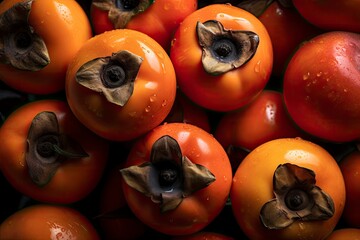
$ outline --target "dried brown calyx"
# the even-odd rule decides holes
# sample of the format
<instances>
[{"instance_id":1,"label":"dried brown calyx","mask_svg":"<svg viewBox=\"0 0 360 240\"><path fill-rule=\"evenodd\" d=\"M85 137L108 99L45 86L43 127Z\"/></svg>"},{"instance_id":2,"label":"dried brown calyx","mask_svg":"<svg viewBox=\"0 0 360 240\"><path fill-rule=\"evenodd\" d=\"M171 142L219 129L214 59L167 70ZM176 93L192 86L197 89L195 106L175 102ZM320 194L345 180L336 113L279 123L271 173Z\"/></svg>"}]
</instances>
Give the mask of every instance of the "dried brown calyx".
<instances>
[{"instance_id":1,"label":"dried brown calyx","mask_svg":"<svg viewBox=\"0 0 360 240\"><path fill-rule=\"evenodd\" d=\"M214 20L210 20L203 23L197 21L196 32L197 30L198 42L202 49L202 63L205 71L213 75L219 75L240 67L250 60L256 52L260 40L258 35L252 31L230 30L224 29L223 25L218 21Z\"/></svg>"},{"instance_id":2,"label":"dried brown calyx","mask_svg":"<svg viewBox=\"0 0 360 240\"><path fill-rule=\"evenodd\" d=\"M134 54L126 50L122 50L109 57L103 57L94 59L86 63L80 67L76 74L76 81L83 86L89 89L103 94L109 102L116 104L120 106L124 106L132 95L134 88L134 83L142 62L144 60L139 56Z\"/></svg>"},{"instance_id":3,"label":"dried brown calyx","mask_svg":"<svg viewBox=\"0 0 360 240\"><path fill-rule=\"evenodd\" d=\"M131 18L140 13L145 11L154 1L152 0L97 0L93 0L92 5L103 11L107 11L109 20L111 21L115 29L121 29L125 28L127 24L131 19Z\"/></svg>"},{"instance_id":4,"label":"dried brown calyx","mask_svg":"<svg viewBox=\"0 0 360 240\"><path fill-rule=\"evenodd\" d=\"M68 136L60 133L58 121L55 113L46 111L44 111L35 116L30 126L27 138L27 151L25 157L31 179L36 184L41 187L47 184L55 173L62 161L71 158L80 158L87 157L87 154L78 143L74 141Z\"/></svg>"},{"instance_id":5,"label":"dried brown calyx","mask_svg":"<svg viewBox=\"0 0 360 240\"><path fill-rule=\"evenodd\" d=\"M215 180L215 176L205 167L201 165L192 163L190 159L182 155L181 150L176 140L169 136L165 135L157 140L152 147L150 161L137 166L132 166L120 170L124 180L131 187L142 193L146 196L150 197L153 202L160 204L160 211L163 213L174 209L181 203L183 199L189 196L193 193L208 186Z\"/></svg>"},{"instance_id":6,"label":"dried brown calyx","mask_svg":"<svg viewBox=\"0 0 360 240\"><path fill-rule=\"evenodd\" d=\"M33 0L27 0L15 4L0 15L0 63L4 64L8 64L19 70L33 71L37 71L42 69L50 63L50 59L46 45L43 39L34 31L33 27L29 25L28 20Z\"/></svg>"},{"instance_id":7,"label":"dried brown calyx","mask_svg":"<svg viewBox=\"0 0 360 240\"><path fill-rule=\"evenodd\" d=\"M325 220L331 218L335 213L334 204L332 198L319 187L315 185L315 174L312 170L288 163L277 166L279 167L274 171L273 184L275 198L264 204L260 213L260 218L263 225L269 229L283 229L290 225L295 221L308 221Z\"/></svg>"}]
</instances>

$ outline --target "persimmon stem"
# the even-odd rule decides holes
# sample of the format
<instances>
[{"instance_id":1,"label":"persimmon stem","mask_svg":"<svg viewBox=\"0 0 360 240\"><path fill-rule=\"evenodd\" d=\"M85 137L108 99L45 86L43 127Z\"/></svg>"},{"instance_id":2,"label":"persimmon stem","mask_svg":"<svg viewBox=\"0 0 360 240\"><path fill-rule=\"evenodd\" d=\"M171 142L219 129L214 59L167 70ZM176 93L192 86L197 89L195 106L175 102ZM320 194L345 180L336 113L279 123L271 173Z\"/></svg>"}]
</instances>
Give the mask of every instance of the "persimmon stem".
<instances>
[{"instance_id":1,"label":"persimmon stem","mask_svg":"<svg viewBox=\"0 0 360 240\"><path fill-rule=\"evenodd\" d=\"M199 45L202 49L202 64L206 72L212 75L219 75L227 72L233 69L238 68L247 63L253 56L256 52L259 42L259 37L255 32L247 31L225 29L221 22L214 20L209 20L203 23L199 21L196 26L196 31Z\"/></svg>"},{"instance_id":2,"label":"persimmon stem","mask_svg":"<svg viewBox=\"0 0 360 240\"><path fill-rule=\"evenodd\" d=\"M150 156L150 162L145 162L139 165L134 165L120 170L123 178L126 184L142 193L146 196L150 197L153 202L159 204L161 213L173 210L179 206L184 199L197 191L206 187L216 180L215 176L204 166L192 162L185 156L183 156L179 145L175 139L168 135L164 135L153 144Z\"/></svg>"},{"instance_id":3,"label":"persimmon stem","mask_svg":"<svg viewBox=\"0 0 360 240\"><path fill-rule=\"evenodd\" d=\"M286 194L285 199L285 203L288 208L293 211L297 211L305 209L309 204L310 201L309 196L304 190L298 189L292 189Z\"/></svg>"},{"instance_id":4,"label":"persimmon stem","mask_svg":"<svg viewBox=\"0 0 360 240\"><path fill-rule=\"evenodd\" d=\"M263 225L269 229L283 229L289 226L296 221L306 222L304 221L326 220L332 217L335 211L334 203L330 195L329 195L316 185L315 172L309 169L289 163L285 163L278 166L273 175L273 186L275 198L271 199L263 205L260 211L260 218Z\"/></svg>"},{"instance_id":5,"label":"persimmon stem","mask_svg":"<svg viewBox=\"0 0 360 240\"><path fill-rule=\"evenodd\" d=\"M159 183L161 187L167 188L171 188L177 181L179 177L179 170L174 166L161 166L159 170ZM164 165L170 165L168 164L164 163L166 164Z\"/></svg>"}]
</instances>

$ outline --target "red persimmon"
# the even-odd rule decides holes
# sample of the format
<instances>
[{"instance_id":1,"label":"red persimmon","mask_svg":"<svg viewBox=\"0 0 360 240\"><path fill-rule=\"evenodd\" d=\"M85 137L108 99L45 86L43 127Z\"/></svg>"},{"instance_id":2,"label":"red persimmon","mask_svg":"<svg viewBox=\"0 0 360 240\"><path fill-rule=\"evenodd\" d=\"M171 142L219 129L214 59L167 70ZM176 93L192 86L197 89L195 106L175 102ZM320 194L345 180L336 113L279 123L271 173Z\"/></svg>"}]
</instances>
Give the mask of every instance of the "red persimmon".
<instances>
[{"instance_id":1,"label":"red persimmon","mask_svg":"<svg viewBox=\"0 0 360 240\"><path fill-rule=\"evenodd\" d=\"M360 71L359 64L360 66L360 34L348 32L335 31L321 34L302 44L292 57L286 69L283 82L283 92L285 105L291 117L300 128L316 137L335 142L344 142L354 140L360 138L360 87L359 83Z\"/></svg>"},{"instance_id":2,"label":"red persimmon","mask_svg":"<svg viewBox=\"0 0 360 240\"><path fill-rule=\"evenodd\" d=\"M15 212L2 222L0 226L0 235L1 239L21 239L25 240L40 239L68 239L91 240L99 240L100 236L94 226L87 217L77 210L73 208L62 206L42 204L37 204L26 207Z\"/></svg>"},{"instance_id":3,"label":"red persimmon","mask_svg":"<svg viewBox=\"0 0 360 240\"><path fill-rule=\"evenodd\" d=\"M360 195L360 154L359 150L355 150L349 153L345 157L340 160L339 165L343 175L345 183L346 191L346 202L343 214L343 218L347 225L350 227L360 228L360 217L358 213L360 212L360 205L359 207Z\"/></svg>"},{"instance_id":4,"label":"red persimmon","mask_svg":"<svg viewBox=\"0 0 360 240\"><path fill-rule=\"evenodd\" d=\"M326 150L315 143L297 138L283 138L269 141L256 148L246 156L237 169L233 179L230 195L234 215L240 227L250 239L323 239L330 234L338 223L342 215L346 197L344 180L338 164L334 158Z\"/></svg>"},{"instance_id":5,"label":"red persimmon","mask_svg":"<svg viewBox=\"0 0 360 240\"><path fill-rule=\"evenodd\" d=\"M258 17L260 21L264 24L270 36L273 48L274 60L272 72L273 76L282 78L284 72L287 64L292 55L301 43L323 32L322 30L306 21L298 12L294 7L283 6L280 1L273 1Z\"/></svg>"},{"instance_id":6,"label":"red persimmon","mask_svg":"<svg viewBox=\"0 0 360 240\"><path fill-rule=\"evenodd\" d=\"M273 55L271 41L265 27L255 16L240 8L226 4L210 4L194 12L186 17L175 33L170 52L170 56L175 68L178 84L182 92L198 105L211 110L220 111L228 111L236 109L248 103L262 91L270 78L273 60Z\"/></svg>"},{"instance_id":7,"label":"red persimmon","mask_svg":"<svg viewBox=\"0 0 360 240\"><path fill-rule=\"evenodd\" d=\"M211 223L224 207L228 197L231 184L232 174L229 160L223 148L211 134L196 126L183 123L168 123L157 127L136 142L133 146L124 167L120 170L124 179L123 184L124 195L130 208L141 221L157 231L170 235L183 235L195 233Z\"/></svg>"},{"instance_id":8,"label":"red persimmon","mask_svg":"<svg viewBox=\"0 0 360 240\"><path fill-rule=\"evenodd\" d=\"M131 211L128 206L121 186L122 182L122 178L119 170L122 166L122 164L118 164L111 167L104 177L104 181L100 191L99 214L95 221L97 221L105 239L122 239L126 240L137 239L143 237L148 227L138 219Z\"/></svg>"},{"instance_id":9,"label":"red persimmon","mask_svg":"<svg viewBox=\"0 0 360 240\"><path fill-rule=\"evenodd\" d=\"M171 40L175 31L185 17L197 9L197 0L159 0L123 1L101 0L92 0L90 15L93 27L96 34L115 29L123 29L125 28L139 31L148 35L157 41L166 51L169 49Z\"/></svg>"},{"instance_id":10,"label":"red persimmon","mask_svg":"<svg viewBox=\"0 0 360 240\"><path fill-rule=\"evenodd\" d=\"M96 186L100 180L107 162L109 145L107 141L99 137L89 130L78 121L71 111L67 103L59 100L39 100L24 105L13 112L6 120L0 130L0 139L7 139L0 145L0 168L5 177L14 188L23 194L37 201L53 203L72 203L86 197Z\"/></svg>"},{"instance_id":11,"label":"red persimmon","mask_svg":"<svg viewBox=\"0 0 360 240\"><path fill-rule=\"evenodd\" d=\"M158 43L147 35L138 31L127 29L116 29L95 36L83 45L69 65L66 80L66 96L71 109L76 117L87 127L100 136L110 140L121 141L128 141L137 138L161 123L171 110L176 94L176 77L172 63L168 55Z\"/></svg>"},{"instance_id":12,"label":"red persimmon","mask_svg":"<svg viewBox=\"0 0 360 240\"><path fill-rule=\"evenodd\" d=\"M324 1L316 0L293 0L292 2L300 14L309 22L314 25L329 31L347 31L360 33L360 5L359 1L355 0L344 0L340 1L336 0L328 0Z\"/></svg>"},{"instance_id":13,"label":"red persimmon","mask_svg":"<svg viewBox=\"0 0 360 240\"><path fill-rule=\"evenodd\" d=\"M0 3L0 38L2 43L0 49L0 80L13 88L27 93L40 94L46 94L58 92L64 89L67 66L81 46L92 36L91 26L88 18L83 8L75 0L5 0Z\"/></svg>"}]
</instances>

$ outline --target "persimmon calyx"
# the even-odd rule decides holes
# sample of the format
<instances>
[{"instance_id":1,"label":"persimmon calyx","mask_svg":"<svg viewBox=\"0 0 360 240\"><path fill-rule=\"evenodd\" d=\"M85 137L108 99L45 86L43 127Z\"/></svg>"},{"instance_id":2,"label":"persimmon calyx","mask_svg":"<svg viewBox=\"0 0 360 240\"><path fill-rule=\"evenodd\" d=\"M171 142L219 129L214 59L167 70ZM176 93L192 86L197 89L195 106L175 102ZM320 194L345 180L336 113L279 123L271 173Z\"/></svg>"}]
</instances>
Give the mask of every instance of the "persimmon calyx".
<instances>
[{"instance_id":1,"label":"persimmon calyx","mask_svg":"<svg viewBox=\"0 0 360 240\"><path fill-rule=\"evenodd\" d=\"M62 161L71 158L80 158L87 157L88 155L77 142L73 141L70 137L60 133L58 121L55 113L46 111L37 114L32 121L29 130L27 138L27 150L25 156L26 164L27 164L30 177L34 183L41 187L48 183L56 172Z\"/></svg>"},{"instance_id":2,"label":"persimmon calyx","mask_svg":"<svg viewBox=\"0 0 360 240\"><path fill-rule=\"evenodd\" d=\"M38 71L44 68L50 63L50 57L44 40L34 31L33 27L29 25L28 20L33 0L27 0L15 4L0 15L0 63L4 64L8 64L17 69L28 71Z\"/></svg>"},{"instance_id":3,"label":"persimmon calyx","mask_svg":"<svg viewBox=\"0 0 360 240\"><path fill-rule=\"evenodd\" d=\"M97 8L104 11L108 11L108 17L110 21L113 25L115 29L121 29L125 28L128 23L131 19L131 18L140 13L144 12L154 1L152 0L126 0L128 1L122 0L117 1L109 0L93 0L92 5Z\"/></svg>"},{"instance_id":4,"label":"persimmon calyx","mask_svg":"<svg viewBox=\"0 0 360 240\"><path fill-rule=\"evenodd\" d=\"M134 87L134 83L143 60L141 57L126 50L122 50L107 57L96 58L87 62L80 67L76 74L76 82L89 89L103 94L108 101L120 106L124 106L130 98L133 93Z\"/></svg>"},{"instance_id":5,"label":"persimmon calyx","mask_svg":"<svg viewBox=\"0 0 360 240\"><path fill-rule=\"evenodd\" d=\"M206 187L216 180L214 175L205 167L199 164L195 164L185 156L182 155L180 147L176 140L169 136L165 135L157 140L152 147L150 161L137 166L131 166L120 170L124 180L131 187L151 198L154 203L160 204L160 211L163 213L173 210L181 204L182 200L197 191Z\"/></svg>"},{"instance_id":6,"label":"persimmon calyx","mask_svg":"<svg viewBox=\"0 0 360 240\"><path fill-rule=\"evenodd\" d=\"M262 206L260 213L260 218L263 225L269 229L282 229L287 227L295 221L307 221L326 220L332 217L335 211L333 199L319 187L315 185L316 181L315 174L312 170L298 166L294 164L286 163L278 166L274 173L273 184L275 198L270 200Z\"/></svg>"},{"instance_id":7,"label":"persimmon calyx","mask_svg":"<svg viewBox=\"0 0 360 240\"><path fill-rule=\"evenodd\" d=\"M213 20L209 20L203 23L197 21L196 30L199 44L202 49L202 64L205 71L212 75L219 75L240 67L250 60L256 52L260 40L258 35L252 31L230 30L224 29L223 25L219 21Z\"/></svg>"}]
</instances>

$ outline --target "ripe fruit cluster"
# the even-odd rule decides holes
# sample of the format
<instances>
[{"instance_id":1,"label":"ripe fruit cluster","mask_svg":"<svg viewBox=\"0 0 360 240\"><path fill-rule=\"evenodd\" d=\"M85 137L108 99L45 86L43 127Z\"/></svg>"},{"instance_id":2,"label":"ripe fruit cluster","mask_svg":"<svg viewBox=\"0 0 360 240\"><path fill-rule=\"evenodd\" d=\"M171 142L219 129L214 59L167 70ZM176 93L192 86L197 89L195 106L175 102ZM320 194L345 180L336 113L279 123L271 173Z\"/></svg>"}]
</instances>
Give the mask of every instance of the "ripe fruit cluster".
<instances>
[{"instance_id":1,"label":"ripe fruit cluster","mask_svg":"<svg viewBox=\"0 0 360 240\"><path fill-rule=\"evenodd\" d=\"M340 2L335 0L320 1L300 0L279 1L271 0L142 0L138 1L86 0L0 0L0 177L0 191L3 197L0 213L0 239L135 239L344 239L360 237L359 201L360 197L360 40L360 2L353 0Z\"/></svg>"}]
</instances>

